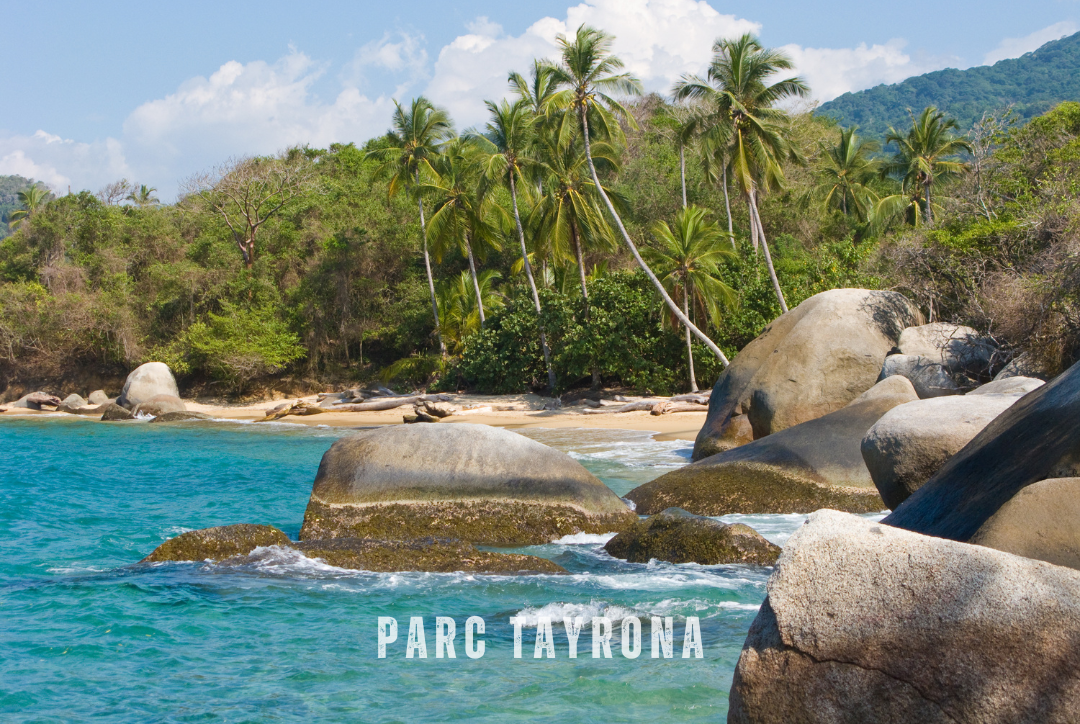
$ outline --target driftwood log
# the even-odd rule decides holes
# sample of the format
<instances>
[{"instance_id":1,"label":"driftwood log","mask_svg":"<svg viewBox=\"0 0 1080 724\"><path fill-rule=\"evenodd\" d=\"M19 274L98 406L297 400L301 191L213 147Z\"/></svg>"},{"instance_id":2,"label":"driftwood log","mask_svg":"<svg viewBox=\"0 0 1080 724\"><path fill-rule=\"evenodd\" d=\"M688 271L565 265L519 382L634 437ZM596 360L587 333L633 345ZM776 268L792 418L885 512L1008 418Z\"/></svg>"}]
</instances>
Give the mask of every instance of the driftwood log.
<instances>
[{"instance_id":1,"label":"driftwood log","mask_svg":"<svg viewBox=\"0 0 1080 724\"><path fill-rule=\"evenodd\" d=\"M654 406L650 411L652 415L659 415L686 412L707 412L708 408L707 404L688 402L665 402Z\"/></svg>"}]
</instances>

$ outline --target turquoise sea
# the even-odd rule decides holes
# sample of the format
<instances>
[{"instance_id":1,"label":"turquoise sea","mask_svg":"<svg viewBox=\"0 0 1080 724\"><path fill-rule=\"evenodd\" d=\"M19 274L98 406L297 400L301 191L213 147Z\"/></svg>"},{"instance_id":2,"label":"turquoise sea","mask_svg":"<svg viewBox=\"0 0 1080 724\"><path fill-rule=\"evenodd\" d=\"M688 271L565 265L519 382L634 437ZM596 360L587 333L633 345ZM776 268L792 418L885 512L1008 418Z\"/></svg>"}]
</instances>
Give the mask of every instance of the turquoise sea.
<instances>
[{"instance_id":1,"label":"turquoise sea","mask_svg":"<svg viewBox=\"0 0 1080 724\"><path fill-rule=\"evenodd\" d=\"M159 543L186 530L240 522L273 524L295 539L321 455L346 430L292 425L99 423L64 416L0 420L0 720L7 722L99 721L104 722L439 722L450 721L527 722L723 721L735 661L764 594L769 568L624 563L603 553L604 536L583 536L521 551L550 558L571 571L571 576L485 576L458 574L379 574L340 570L277 548L261 549L257 564L239 568L205 564L136 564ZM522 433L571 454L620 494L689 460L689 443L653 441L648 433L596 430L529 430ZM556 659L533 659L536 616L607 615L615 620L612 659L591 659L590 631L582 631L580 659L568 659L564 629L555 626ZM675 659L649 659L649 616L675 617ZM781 544L805 517L791 516L734 516ZM641 657L626 660L619 649L619 619L632 614L646 623ZM434 659L435 616L454 617L458 631L456 659ZM485 657L473 660L464 655L465 618L476 615L486 620ZM705 658L680 659L685 616L700 617ZM411 616L424 616L429 657L404 659L405 641ZM385 659L377 658L377 617L397 617L400 636ZM531 618L524 632L524 657L514 660L512 616Z\"/></svg>"}]
</instances>

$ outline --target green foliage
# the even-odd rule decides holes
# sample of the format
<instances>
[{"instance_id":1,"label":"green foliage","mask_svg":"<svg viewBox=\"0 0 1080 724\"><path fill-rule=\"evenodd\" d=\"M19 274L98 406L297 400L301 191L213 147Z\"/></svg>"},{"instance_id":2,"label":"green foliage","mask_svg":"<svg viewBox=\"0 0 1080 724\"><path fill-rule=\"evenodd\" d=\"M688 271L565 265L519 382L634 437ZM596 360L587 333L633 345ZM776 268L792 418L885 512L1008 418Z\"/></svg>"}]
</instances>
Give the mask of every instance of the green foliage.
<instances>
[{"instance_id":1,"label":"green foliage","mask_svg":"<svg viewBox=\"0 0 1080 724\"><path fill-rule=\"evenodd\" d=\"M1035 51L1019 58L1003 60L991 66L981 66L964 70L948 69L914 77L893 85L881 85L867 90L845 94L820 106L817 113L835 119L844 126L857 125L869 136L884 138L890 126L898 128L910 124L909 115L931 105L944 109L957 120L961 130L967 131L986 114L1011 105L1022 119L1028 120L1046 112L1062 101L1080 99L1080 32L1071 36L1047 43Z\"/></svg>"}]
</instances>

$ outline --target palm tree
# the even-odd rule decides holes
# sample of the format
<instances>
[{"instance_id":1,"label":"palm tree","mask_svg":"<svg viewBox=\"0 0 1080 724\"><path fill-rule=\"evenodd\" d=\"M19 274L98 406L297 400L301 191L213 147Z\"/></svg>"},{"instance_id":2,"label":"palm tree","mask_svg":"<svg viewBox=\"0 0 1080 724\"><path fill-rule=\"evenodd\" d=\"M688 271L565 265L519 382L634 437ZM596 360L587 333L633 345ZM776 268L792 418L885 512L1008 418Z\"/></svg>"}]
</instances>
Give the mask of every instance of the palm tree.
<instances>
[{"instance_id":1,"label":"palm tree","mask_svg":"<svg viewBox=\"0 0 1080 724\"><path fill-rule=\"evenodd\" d=\"M448 112L435 106L422 96L414 99L409 108L405 109L395 101L395 109L392 120L392 129L384 136L388 147L370 151L369 156L382 162L377 174L390 176L388 192L391 197L403 189L411 190L417 198L422 234L422 248L438 342L441 355L447 355L440 328L438 308L429 254L423 200L419 192L422 175L430 171L432 160L439 155L439 146L455 134Z\"/></svg>"},{"instance_id":2,"label":"palm tree","mask_svg":"<svg viewBox=\"0 0 1080 724\"><path fill-rule=\"evenodd\" d=\"M505 183L510 193L524 271L530 288L537 316L542 350L548 375L549 391L553 395L556 384L556 378L542 320L542 310L525 240L518 203L517 182L524 179L537 165L529 156L529 149L534 143L536 117L523 99L511 104L504 100L497 105L489 101L485 102L491 115L484 135L476 137L475 141L486 156L484 160L484 172L485 178Z\"/></svg>"},{"instance_id":3,"label":"palm tree","mask_svg":"<svg viewBox=\"0 0 1080 724\"><path fill-rule=\"evenodd\" d=\"M886 216L892 216L904 209L908 209L914 224L918 224L921 201L924 206L927 225L933 226L933 203L931 193L934 184L956 178L967 170L969 164L948 158L963 152L972 153L971 143L953 134L958 125L954 119L947 119L933 106L928 106L912 123L912 127L904 136L891 127L886 137L886 144L894 144L898 150L883 169L883 174L900 178L902 185L902 193L881 199L878 206Z\"/></svg>"},{"instance_id":4,"label":"palm tree","mask_svg":"<svg viewBox=\"0 0 1080 724\"><path fill-rule=\"evenodd\" d=\"M854 212L859 220L867 222L878 196L868 184L880 175L880 162L870 156L881 148L876 141L859 139L857 125L846 129L841 128L839 142L832 146L820 145L825 162L818 173L820 181L814 191L826 209L837 208L846 216Z\"/></svg>"},{"instance_id":5,"label":"palm tree","mask_svg":"<svg viewBox=\"0 0 1080 724\"><path fill-rule=\"evenodd\" d=\"M434 210L427 226L427 242L433 246L438 262L451 248L457 248L467 258L477 303L480 326L484 325L486 318L478 277L476 259L478 253L482 258L489 249L497 250L501 247L497 230L491 222L492 211L503 211L493 201L482 183L482 168L480 154L471 138L456 138L448 143L431 168L433 178L419 186L420 191L434 199Z\"/></svg>"},{"instance_id":6,"label":"palm tree","mask_svg":"<svg viewBox=\"0 0 1080 724\"><path fill-rule=\"evenodd\" d=\"M657 124L664 129L663 134L674 142L679 154L680 175L682 199L682 208L687 208L686 171L685 154L686 146L691 144L697 131L696 119L691 109L685 106L675 105L668 110L661 117L657 118Z\"/></svg>"},{"instance_id":7,"label":"palm tree","mask_svg":"<svg viewBox=\"0 0 1080 724\"><path fill-rule=\"evenodd\" d=\"M552 71L556 81L571 91L569 109L577 114L585 147L585 154L594 184L625 243L639 265L652 282L674 315L694 332L727 367L728 361L721 350L683 314L646 263L626 230L618 213L600 183L591 151L590 125L601 137L616 138L621 136L618 119L634 125L632 117L609 93L640 94L640 82L628 73L620 73L624 63L610 53L612 37L600 31L582 24L571 41L561 34L556 39L562 50L561 63Z\"/></svg>"},{"instance_id":8,"label":"palm tree","mask_svg":"<svg viewBox=\"0 0 1080 724\"><path fill-rule=\"evenodd\" d=\"M495 270L484 270L477 275L482 304L477 306L472 285L472 277L468 271L463 271L458 275L441 282L437 286L437 296L445 337L451 345L451 351L456 354L460 353L467 337L481 329L480 310L500 308L504 305L503 297L494 290L494 282L502 276Z\"/></svg>"},{"instance_id":9,"label":"palm tree","mask_svg":"<svg viewBox=\"0 0 1080 724\"><path fill-rule=\"evenodd\" d=\"M17 193L17 199L23 208L13 211L9 216L9 224L12 229L16 228L33 215L47 200L50 194L49 190L35 182L29 187Z\"/></svg>"},{"instance_id":10,"label":"palm tree","mask_svg":"<svg viewBox=\"0 0 1080 724\"><path fill-rule=\"evenodd\" d=\"M690 317L691 302L705 311L714 324L719 323L721 307L733 307L737 299L734 290L717 278L718 272L717 265L723 258L735 258L735 253L721 247L721 240L727 236L715 223L707 219L707 211L697 206L690 206L676 213L674 228L662 221L655 223L650 230L658 243L658 247L649 247L644 250L653 267L659 270L661 280L672 295L681 295L683 315ZM691 391L698 391L694 368L690 328L684 324Z\"/></svg>"},{"instance_id":11,"label":"palm tree","mask_svg":"<svg viewBox=\"0 0 1080 724\"><path fill-rule=\"evenodd\" d=\"M155 206L160 203L159 199L152 194L158 190L154 187L149 187L143 183L138 190L133 190L126 196L126 200L132 201L136 205L141 208L149 206Z\"/></svg>"},{"instance_id":12,"label":"palm tree","mask_svg":"<svg viewBox=\"0 0 1080 724\"><path fill-rule=\"evenodd\" d=\"M746 34L735 40L717 40L713 47L714 56L705 79L690 75L684 76L675 86L675 97L680 100L693 99L702 102L708 110L703 122L708 144L716 151L724 150L728 168L747 201L751 225L751 235L755 243L760 240L767 266L782 312L788 309L775 272L760 216L758 200L760 194L783 183L783 159L799 160L799 155L787 138L787 115L774 105L785 98L806 96L810 90L802 78L792 77L768 84L770 76L793 67L792 61L783 52L763 48L754 36Z\"/></svg>"}]
</instances>

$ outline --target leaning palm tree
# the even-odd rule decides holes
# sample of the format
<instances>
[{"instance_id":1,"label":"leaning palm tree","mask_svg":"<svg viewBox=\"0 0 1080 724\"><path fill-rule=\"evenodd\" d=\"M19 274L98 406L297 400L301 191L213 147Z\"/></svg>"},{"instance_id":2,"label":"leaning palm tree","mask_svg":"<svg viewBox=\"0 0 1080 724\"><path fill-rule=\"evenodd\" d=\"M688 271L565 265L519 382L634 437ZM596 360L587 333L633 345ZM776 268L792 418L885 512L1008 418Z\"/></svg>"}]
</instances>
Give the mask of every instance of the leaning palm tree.
<instances>
[{"instance_id":1,"label":"leaning palm tree","mask_svg":"<svg viewBox=\"0 0 1080 724\"><path fill-rule=\"evenodd\" d=\"M149 187L143 183L138 190L134 189L126 196L126 200L130 201L140 208L159 205L160 201L154 194L157 190L155 187Z\"/></svg>"},{"instance_id":2,"label":"leaning palm tree","mask_svg":"<svg viewBox=\"0 0 1080 724\"><path fill-rule=\"evenodd\" d=\"M787 115L774 104L786 98L807 96L809 88L801 78L791 77L769 84L770 76L793 67L792 60L780 51L763 48L754 36L745 34L736 40L717 40L713 47L714 56L705 78L691 75L683 76L674 89L676 99L696 99L707 108L707 115L702 121L708 146L727 159L727 167L747 202L753 241L761 243L770 277L782 311L788 310L772 261L759 212L760 194L783 184L782 160L799 160L798 153L787 137Z\"/></svg>"},{"instance_id":3,"label":"leaning palm tree","mask_svg":"<svg viewBox=\"0 0 1080 724\"><path fill-rule=\"evenodd\" d=\"M894 144L898 150L883 169L883 173L900 179L903 187L901 194L888 197L879 202L879 207L886 217L901 209L909 210L909 218L918 223L921 196L927 225L933 226L933 211L932 188L935 184L958 177L968 169L968 163L949 159L963 152L972 153L971 143L953 134L958 125L954 119L947 119L935 106L928 106L912 123L911 129L905 134L901 134L891 127L886 137L886 144Z\"/></svg>"},{"instance_id":4,"label":"leaning palm tree","mask_svg":"<svg viewBox=\"0 0 1080 724\"><path fill-rule=\"evenodd\" d=\"M390 177L388 192L391 197L405 188L417 197L422 236L422 248L437 337L441 355L446 356L446 348L441 335L438 309L428 247L423 200L419 192L421 177L431 169L432 160L439 156L439 146L454 135L453 127L448 113L421 96L414 99L407 110L395 101L395 109L392 120L392 129L385 136L386 147L370 151L368 156L382 162L376 174Z\"/></svg>"},{"instance_id":5,"label":"leaning palm tree","mask_svg":"<svg viewBox=\"0 0 1080 724\"><path fill-rule=\"evenodd\" d=\"M861 221L868 221L878 197L869 184L879 176L880 162L870 155L880 150L877 141L859 139L857 125L846 129L841 128L838 144L830 146L820 143L824 161L818 172L818 181L810 195L817 198L825 209L837 209L846 216L853 214Z\"/></svg>"},{"instance_id":6,"label":"leaning palm tree","mask_svg":"<svg viewBox=\"0 0 1080 724\"><path fill-rule=\"evenodd\" d=\"M728 360L719 347L694 325L671 298L660 281L641 256L610 199L601 186L592 156L590 131L602 137L617 138L621 135L619 119L633 126L634 122L628 111L609 93L640 94L641 83L629 73L619 72L623 67L622 61L610 53L612 36L582 24L572 40L561 34L556 39L562 50L561 61L553 70L556 81L572 92L568 109L577 115L591 176L600 196L617 227L625 244L675 316L684 324L727 366Z\"/></svg>"},{"instance_id":7,"label":"leaning palm tree","mask_svg":"<svg viewBox=\"0 0 1080 724\"><path fill-rule=\"evenodd\" d=\"M483 155L484 179L505 184L510 194L523 267L531 292L537 317L542 351L548 375L549 393L554 394L556 379L542 319L542 310L526 244L518 203L517 184L536 168L537 164L528 154L535 141L535 127L537 118L523 99L511 104L504 100L498 105L486 101L492 119L487 123L485 134L474 138Z\"/></svg>"},{"instance_id":8,"label":"leaning palm tree","mask_svg":"<svg viewBox=\"0 0 1080 724\"><path fill-rule=\"evenodd\" d=\"M13 211L9 216L9 224L12 229L17 228L27 219L34 215L47 200L50 194L47 188L35 182L29 187L17 193L17 199L23 208Z\"/></svg>"},{"instance_id":9,"label":"leaning palm tree","mask_svg":"<svg viewBox=\"0 0 1080 724\"><path fill-rule=\"evenodd\" d=\"M431 245L438 261L451 249L458 249L467 260L477 303L479 320L482 328L486 320L476 261L478 254L482 259L489 250L497 250L501 248L498 229L492 222L493 212L502 212L482 183L482 160L474 142L469 138L457 138L446 144L443 152L431 167L431 179L420 184L419 191L433 199L434 209L427 226L426 239Z\"/></svg>"},{"instance_id":10,"label":"leaning palm tree","mask_svg":"<svg viewBox=\"0 0 1080 724\"><path fill-rule=\"evenodd\" d=\"M736 302L736 292L718 278L718 263L725 258L735 258L735 253L720 246L727 236L714 222L707 219L707 211L697 206L690 206L679 211L673 227L662 221L655 223L650 230L658 243L656 247L648 247L643 251L651 265L659 271L661 281L672 295L681 295L683 315L690 317L691 304L703 310L715 325L720 320L722 307L732 307ZM691 391L698 391L694 367L691 332L688 326L684 325Z\"/></svg>"}]
</instances>

